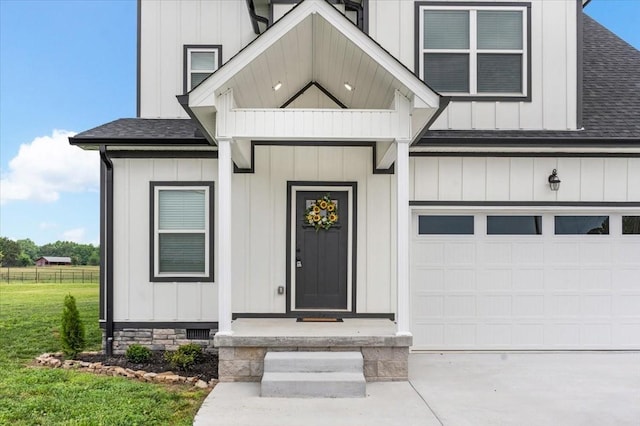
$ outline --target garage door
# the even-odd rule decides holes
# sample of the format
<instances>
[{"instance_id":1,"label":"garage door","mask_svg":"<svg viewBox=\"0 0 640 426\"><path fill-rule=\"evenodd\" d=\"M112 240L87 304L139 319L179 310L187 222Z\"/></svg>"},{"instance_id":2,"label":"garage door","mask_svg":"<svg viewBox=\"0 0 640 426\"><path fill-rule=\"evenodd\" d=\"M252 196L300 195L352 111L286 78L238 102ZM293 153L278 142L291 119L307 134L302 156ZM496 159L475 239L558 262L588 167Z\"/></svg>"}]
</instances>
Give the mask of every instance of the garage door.
<instances>
[{"instance_id":1,"label":"garage door","mask_svg":"<svg viewBox=\"0 0 640 426\"><path fill-rule=\"evenodd\" d=\"M640 349L640 212L620 213L573 211L551 212L435 212L414 211L411 254L412 330L414 337L414 349L432 350L623 349Z\"/></svg>"}]
</instances>

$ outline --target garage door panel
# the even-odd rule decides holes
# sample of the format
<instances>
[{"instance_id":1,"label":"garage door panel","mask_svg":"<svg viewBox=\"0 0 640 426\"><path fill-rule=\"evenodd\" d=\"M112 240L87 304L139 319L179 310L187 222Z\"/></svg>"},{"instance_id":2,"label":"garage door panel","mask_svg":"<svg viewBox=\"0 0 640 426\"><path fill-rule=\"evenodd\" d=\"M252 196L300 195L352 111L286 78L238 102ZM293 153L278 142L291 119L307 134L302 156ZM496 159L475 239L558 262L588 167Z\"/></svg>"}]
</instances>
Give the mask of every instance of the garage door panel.
<instances>
[{"instance_id":1,"label":"garage door panel","mask_svg":"<svg viewBox=\"0 0 640 426\"><path fill-rule=\"evenodd\" d=\"M475 252L476 248L474 243L471 242L467 243L449 243L445 245L445 265L462 265L475 264Z\"/></svg>"},{"instance_id":2,"label":"garage door panel","mask_svg":"<svg viewBox=\"0 0 640 426\"><path fill-rule=\"evenodd\" d=\"M444 307L444 317L453 319L458 318L476 317L476 296L460 295L451 295L446 297L445 296Z\"/></svg>"},{"instance_id":3,"label":"garage door panel","mask_svg":"<svg viewBox=\"0 0 640 426\"><path fill-rule=\"evenodd\" d=\"M623 236L624 239L629 238L635 240L634 242L625 242L617 246L614 250L615 256L615 260L617 264L621 264L636 265L640 264L640 238Z\"/></svg>"},{"instance_id":4,"label":"garage door panel","mask_svg":"<svg viewBox=\"0 0 640 426\"><path fill-rule=\"evenodd\" d=\"M640 295L636 294L622 294L615 298L613 304L613 310L617 317L628 317L638 319L640 320Z\"/></svg>"},{"instance_id":5,"label":"garage door panel","mask_svg":"<svg viewBox=\"0 0 640 426\"><path fill-rule=\"evenodd\" d=\"M612 272L612 281L611 286L613 291L616 292L634 291L640 293L640 269L626 269L622 267L616 267Z\"/></svg>"},{"instance_id":6,"label":"garage door panel","mask_svg":"<svg viewBox=\"0 0 640 426\"><path fill-rule=\"evenodd\" d=\"M609 268L605 270L601 269L583 269L580 273L581 289L588 292L591 291L611 291L611 278L612 272Z\"/></svg>"},{"instance_id":7,"label":"garage door panel","mask_svg":"<svg viewBox=\"0 0 640 426\"><path fill-rule=\"evenodd\" d=\"M552 297L552 302L553 306L552 315L557 318L580 318L581 312L581 303L579 295L556 295Z\"/></svg>"},{"instance_id":8,"label":"garage door panel","mask_svg":"<svg viewBox=\"0 0 640 426\"><path fill-rule=\"evenodd\" d=\"M549 244L549 246L547 250L549 254L546 258L547 262L553 265L570 265L579 264L580 259L579 252L579 246L574 242L554 242ZM570 239L575 237L564 237Z\"/></svg>"},{"instance_id":9,"label":"garage door panel","mask_svg":"<svg viewBox=\"0 0 640 426\"><path fill-rule=\"evenodd\" d=\"M549 284L545 287L549 291L579 291L581 287L580 278L580 269L564 268L551 268L545 272L545 281Z\"/></svg>"},{"instance_id":10,"label":"garage door panel","mask_svg":"<svg viewBox=\"0 0 640 426\"><path fill-rule=\"evenodd\" d=\"M445 271L444 280L446 288L450 291L471 291L475 292L476 287L475 284L475 279L476 275L474 269L453 269Z\"/></svg>"},{"instance_id":11,"label":"garage door panel","mask_svg":"<svg viewBox=\"0 0 640 426\"><path fill-rule=\"evenodd\" d=\"M476 235L413 235L411 256L412 328L415 349L450 350L640 349L640 236L621 234L622 216L599 211L594 216L610 216L610 235L554 235L554 213L537 213L542 219L542 235L487 235L484 222L489 213L467 211L463 215L474 215ZM573 212L565 209L557 215L588 215L583 211ZM536 214L526 211L521 214Z\"/></svg>"},{"instance_id":12,"label":"garage door panel","mask_svg":"<svg viewBox=\"0 0 640 426\"><path fill-rule=\"evenodd\" d=\"M419 267L415 267L411 273L411 279L412 287L416 292L431 291L444 291L444 269L436 269Z\"/></svg>"},{"instance_id":13,"label":"garage door panel","mask_svg":"<svg viewBox=\"0 0 640 426\"><path fill-rule=\"evenodd\" d=\"M415 243L414 243L412 256L416 265L429 266L437 265L439 266L444 263L444 242L426 242L420 241Z\"/></svg>"},{"instance_id":14,"label":"garage door panel","mask_svg":"<svg viewBox=\"0 0 640 426\"><path fill-rule=\"evenodd\" d=\"M640 345L640 324L634 323L622 323L615 327L613 333L614 342L616 346L622 348L637 349Z\"/></svg>"},{"instance_id":15,"label":"garage door panel","mask_svg":"<svg viewBox=\"0 0 640 426\"><path fill-rule=\"evenodd\" d=\"M612 260L612 250L613 248L611 244L599 243L589 243L583 242L579 244L580 250L580 259L582 264L610 264ZM592 238L603 238L598 236Z\"/></svg>"},{"instance_id":16,"label":"garage door panel","mask_svg":"<svg viewBox=\"0 0 640 426\"><path fill-rule=\"evenodd\" d=\"M492 319L509 319L512 315L512 307L513 299L511 295L482 295L478 297L478 315L483 318Z\"/></svg>"},{"instance_id":17,"label":"garage door panel","mask_svg":"<svg viewBox=\"0 0 640 426\"><path fill-rule=\"evenodd\" d=\"M539 323L526 323L522 324L515 324L513 327L513 346L520 349L535 348L540 347L544 345L544 325Z\"/></svg>"},{"instance_id":18,"label":"garage door panel","mask_svg":"<svg viewBox=\"0 0 640 426\"><path fill-rule=\"evenodd\" d=\"M415 297L412 300L412 312L420 312L420 319L429 318L442 318L444 315L444 297L437 295L416 293Z\"/></svg>"},{"instance_id":19,"label":"garage door panel","mask_svg":"<svg viewBox=\"0 0 640 426\"><path fill-rule=\"evenodd\" d=\"M607 295L587 295L581 297L581 316L584 317L594 318L603 317L609 318L612 314L612 306L611 296Z\"/></svg>"},{"instance_id":20,"label":"garage door panel","mask_svg":"<svg viewBox=\"0 0 640 426\"><path fill-rule=\"evenodd\" d=\"M513 291L532 291L537 292L544 291L544 269L540 268L541 269L516 269L512 272L513 280Z\"/></svg>"},{"instance_id":21,"label":"garage door panel","mask_svg":"<svg viewBox=\"0 0 640 426\"><path fill-rule=\"evenodd\" d=\"M541 243L525 242L512 243L513 263L519 265L542 264L544 263L544 245Z\"/></svg>"},{"instance_id":22,"label":"garage door panel","mask_svg":"<svg viewBox=\"0 0 640 426\"><path fill-rule=\"evenodd\" d=\"M453 348L462 349L475 346L476 344L476 329L477 325L474 323L454 323L452 324L446 324L444 328L444 344Z\"/></svg>"},{"instance_id":23,"label":"garage door panel","mask_svg":"<svg viewBox=\"0 0 640 426\"><path fill-rule=\"evenodd\" d=\"M512 286L512 269L488 269L479 270L477 273L478 280L476 286L477 290L482 292L489 291L489 292L496 291L510 291Z\"/></svg>"},{"instance_id":24,"label":"garage door panel","mask_svg":"<svg viewBox=\"0 0 640 426\"><path fill-rule=\"evenodd\" d=\"M610 347L612 343L612 328L610 324L606 323L588 323L582 325L581 330L582 344L594 348L600 347L603 348Z\"/></svg>"},{"instance_id":25,"label":"garage door panel","mask_svg":"<svg viewBox=\"0 0 640 426\"><path fill-rule=\"evenodd\" d=\"M512 261L512 246L510 243L500 242L485 242L479 249L479 261L483 264L488 266L493 265L501 265L510 264Z\"/></svg>"}]
</instances>

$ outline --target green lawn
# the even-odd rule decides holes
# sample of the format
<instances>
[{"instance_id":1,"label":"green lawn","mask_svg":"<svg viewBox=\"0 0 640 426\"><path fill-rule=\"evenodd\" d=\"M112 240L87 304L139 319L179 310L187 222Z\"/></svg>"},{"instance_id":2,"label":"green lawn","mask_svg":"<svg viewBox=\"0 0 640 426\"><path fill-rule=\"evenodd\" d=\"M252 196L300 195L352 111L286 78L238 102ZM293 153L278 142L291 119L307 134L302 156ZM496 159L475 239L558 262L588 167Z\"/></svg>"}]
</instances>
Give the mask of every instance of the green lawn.
<instances>
[{"instance_id":1,"label":"green lawn","mask_svg":"<svg viewBox=\"0 0 640 426\"><path fill-rule=\"evenodd\" d=\"M94 284L14 284L0 283L0 424L25 425L150 425L155 424L190 425L197 410L206 395L205 391L184 387L169 387L161 385L142 383L122 378L105 377L65 370L33 367L33 358L44 352L60 351L57 335L65 294L73 294L85 326L88 345L87 350L100 350L101 335L98 325L98 286Z\"/></svg>"}]
</instances>

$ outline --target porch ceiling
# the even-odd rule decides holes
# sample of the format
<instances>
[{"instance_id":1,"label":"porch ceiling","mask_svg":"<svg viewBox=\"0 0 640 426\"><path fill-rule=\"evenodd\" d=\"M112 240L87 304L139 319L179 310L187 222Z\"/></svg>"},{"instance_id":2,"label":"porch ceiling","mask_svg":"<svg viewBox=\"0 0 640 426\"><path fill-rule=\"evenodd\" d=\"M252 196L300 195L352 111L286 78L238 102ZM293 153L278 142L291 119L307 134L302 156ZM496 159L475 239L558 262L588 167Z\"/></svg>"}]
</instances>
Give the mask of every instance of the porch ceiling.
<instances>
[{"instance_id":1,"label":"porch ceiling","mask_svg":"<svg viewBox=\"0 0 640 426\"><path fill-rule=\"evenodd\" d=\"M409 101L409 109L402 113L411 118L408 132L413 139L422 131L440 106L441 97L325 0L305 0L298 5L189 93L178 98L186 110L215 140L218 136L218 112L242 109L278 109L311 82L319 84L350 110L383 110L396 108L396 96L400 95ZM320 139L327 136L319 133L310 137ZM354 90L348 90L344 83L348 83ZM280 90L274 90L277 83ZM276 133L274 137L285 136Z\"/></svg>"},{"instance_id":2,"label":"porch ceiling","mask_svg":"<svg viewBox=\"0 0 640 426\"><path fill-rule=\"evenodd\" d=\"M278 108L291 98L310 82L317 82L350 109L382 109L389 108L396 89L408 98L413 95L409 88L382 67L351 40L346 37L319 14L313 14L308 16L295 27L256 57L250 64L224 83L216 91L216 95L220 95L229 89L233 89L237 106L241 108ZM282 85L278 91L272 89L279 81ZM346 81L355 89L350 91L345 88Z\"/></svg>"}]
</instances>

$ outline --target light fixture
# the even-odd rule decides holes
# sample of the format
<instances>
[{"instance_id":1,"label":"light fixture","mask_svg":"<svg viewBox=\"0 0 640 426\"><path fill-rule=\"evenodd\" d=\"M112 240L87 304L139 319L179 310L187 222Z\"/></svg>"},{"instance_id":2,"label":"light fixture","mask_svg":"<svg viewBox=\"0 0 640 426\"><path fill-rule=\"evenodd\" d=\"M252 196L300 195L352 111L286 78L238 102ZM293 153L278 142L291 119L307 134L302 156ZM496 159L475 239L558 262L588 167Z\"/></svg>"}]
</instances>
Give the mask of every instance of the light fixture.
<instances>
[{"instance_id":1,"label":"light fixture","mask_svg":"<svg viewBox=\"0 0 640 426\"><path fill-rule=\"evenodd\" d=\"M278 91L282 86L282 84L279 80L273 87L274 92L275 91Z\"/></svg>"},{"instance_id":2,"label":"light fixture","mask_svg":"<svg viewBox=\"0 0 640 426\"><path fill-rule=\"evenodd\" d=\"M557 173L557 169L553 169L552 173L553 174L549 175L548 180L550 187L551 191L558 191L560 186L561 181L558 176Z\"/></svg>"},{"instance_id":3,"label":"light fixture","mask_svg":"<svg viewBox=\"0 0 640 426\"><path fill-rule=\"evenodd\" d=\"M349 82L345 82L344 85L345 89L349 91L353 91L354 89L354 88Z\"/></svg>"}]
</instances>

